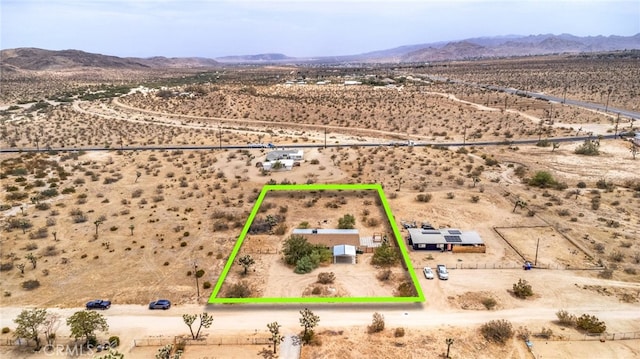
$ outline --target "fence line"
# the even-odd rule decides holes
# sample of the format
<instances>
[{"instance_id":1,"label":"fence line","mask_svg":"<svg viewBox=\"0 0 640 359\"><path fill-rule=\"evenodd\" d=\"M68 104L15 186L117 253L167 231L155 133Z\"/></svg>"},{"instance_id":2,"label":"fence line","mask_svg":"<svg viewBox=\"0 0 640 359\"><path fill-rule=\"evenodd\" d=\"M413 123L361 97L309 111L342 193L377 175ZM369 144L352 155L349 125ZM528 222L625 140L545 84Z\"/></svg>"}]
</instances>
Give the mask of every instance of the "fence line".
<instances>
[{"instance_id":1,"label":"fence line","mask_svg":"<svg viewBox=\"0 0 640 359\"><path fill-rule=\"evenodd\" d=\"M640 339L640 332L621 332L617 333L613 333L591 334L586 333L584 334L570 334L566 335L552 336L547 339L542 337L542 334L533 334L532 336L535 340L556 341L604 341L611 340L609 341L620 340L631 340Z\"/></svg>"},{"instance_id":2,"label":"fence line","mask_svg":"<svg viewBox=\"0 0 640 359\"><path fill-rule=\"evenodd\" d=\"M452 269L523 269L523 263L479 263L457 262L453 264L447 264L447 268ZM585 267L574 267L558 264L540 264L531 267L534 269L559 270L592 270L596 271L605 270L606 268L601 266ZM413 268L417 270L422 269L422 267L418 268Z\"/></svg>"},{"instance_id":3,"label":"fence line","mask_svg":"<svg viewBox=\"0 0 640 359\"><path fill-rule=\"evenodd\" d=\"M191 345L263 345L271 344L268 337L260 337L250 336L246 337L238 336L215 336L213 337L208 337L194 340L190 338L176 337L160 337L148 338L134 339L133 343L134 347L161 346L169 344L175 344L183 342L188 346Z\"/></svg>"}]
</instances>

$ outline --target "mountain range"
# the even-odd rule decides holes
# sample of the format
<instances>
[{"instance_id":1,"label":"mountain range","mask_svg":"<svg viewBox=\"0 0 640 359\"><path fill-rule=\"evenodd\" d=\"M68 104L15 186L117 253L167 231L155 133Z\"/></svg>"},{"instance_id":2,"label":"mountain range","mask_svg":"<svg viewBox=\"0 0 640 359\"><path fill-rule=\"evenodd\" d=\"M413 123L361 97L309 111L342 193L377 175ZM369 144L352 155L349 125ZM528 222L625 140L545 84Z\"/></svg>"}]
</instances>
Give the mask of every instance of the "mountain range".
<instances>
[{"instance_id":1,"label":"mountain range","mask_svg":"<svg viewBox=\"0 0 640 359\"><path fill-rule=\"evenodd\" d=\"M407 63L473 59L573 53L588 53L640 49L640 33L632 36L594 36L580 37L568 34L555 35L551 34L522 36L514 35L495 37L481 37L449 42L440 42L400 46L395 48L354 55L309 57L290 57L283 54L271 53L220 57L215 59L196 57L167 58L162 56L147 58L120 57L90 53L78 50L63 50L59 51L30 48L7 49L0 51L0 69L5 73L28 70L53 70L102 68L136 70L174 68L206 68L217 67L222 64L245 63L261 64L272 63L290 64L317 63L337 64L342 63Z\"/></svg>"}]
</instances>

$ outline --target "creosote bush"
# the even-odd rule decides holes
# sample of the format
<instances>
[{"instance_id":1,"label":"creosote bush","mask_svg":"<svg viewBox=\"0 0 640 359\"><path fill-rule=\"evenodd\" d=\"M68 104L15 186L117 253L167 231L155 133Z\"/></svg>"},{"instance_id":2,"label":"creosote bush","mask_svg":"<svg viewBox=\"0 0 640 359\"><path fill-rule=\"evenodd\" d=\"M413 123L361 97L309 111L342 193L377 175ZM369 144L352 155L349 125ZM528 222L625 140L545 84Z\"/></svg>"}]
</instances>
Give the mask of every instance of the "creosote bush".
<instances>
[{"instance_id":1,"label":"creosote bush","mask_svg":"<svg viewBox=\"0 0 640 359\"><path fill-rule=\"evenodd\" d=\"M526 298L533 295L533 292L531 286L526 280L520 279L519 279L518 283L513 284L513 291L515 296L519 298Z\"/></svg>"},{"instance_id":2,"label":"creosote bush","mask_svg":"<svg viewBox=\"0 0 640 359\"><path fill-rule=\"evenodd\" d=\"M576 316L563 309L557 312L556 315L558 319L558 324L565 326L572 327L575 325L576 321Z\"/></svg>"},{"instance_id":3,"label":"creosote bush","mask_svg":"<svg viewBox=\"0 0 640 359\"><path fill-rule=\"evenodd\" d=\"M589 333L596 334L602 333L606 331L606 324L593 315L584 314L576 319L576 327Z\"/></svg>"},{"instance_id":4,"label":"creosote bush","mask_svg":"<svg viewBox=\"0 0 640 359\"><path fill-rule=\"evenodd\" d=\"M486 340L495 342L501 344L505 344L508 339L512 338L514 334L512 324L508 321L503 319L501 320L493 320L489 322L482 325L480 329L483 336Z\"/></svg>"},{"instance_id":5,"label":"creosote bush","mask_svg":"<svg viewBox=\"0 0 640 359\"><path fill-rule=\"evenodd\" d=\"M334 282L335 280L335 274L332 272L321 272L323 273L319 273L317 278L317 282L323 284L330 284Z\"/></svg>"},{"instance_id":6,"label":"creosote bush","mask_svg":"<svg viewBox=\"0 0 640 359\"><path fill-rule=\"evenodd\" d=\"M245 281L240 281L242 282L235 283L227 290L226 297L231 298L247 298L251 296L252 292L251 288L247 282Z\"/></svg>"},{"instance_id":7,"label":"creosote bush","mask_svg":"<svg viewBox=\"0 0 640 359\"><path fill-rule=\"evenodd\" d=\"M372 322L368 327L368 333L373 334L371 333L376 333L380 332L384 330L385 326L384 316L381 314L377 312L376 311L373 315Z\"/></svg>"}]
</instances>

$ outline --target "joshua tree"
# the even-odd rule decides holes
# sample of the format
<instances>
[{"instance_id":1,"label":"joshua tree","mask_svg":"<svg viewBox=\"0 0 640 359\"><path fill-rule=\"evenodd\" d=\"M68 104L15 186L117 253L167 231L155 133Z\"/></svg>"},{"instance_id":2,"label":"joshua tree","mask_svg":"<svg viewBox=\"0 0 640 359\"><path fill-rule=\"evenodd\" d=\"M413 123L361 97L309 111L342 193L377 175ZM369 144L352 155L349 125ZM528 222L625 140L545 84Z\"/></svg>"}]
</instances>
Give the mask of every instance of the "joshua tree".
<instances>
[{"instance_id":1,"label":"joshua tree","mask_svg":"<svg viewBox=\"0 0 640 359\"><path fill-rule=\"evenodd\" d=\"M277 345L281 342L284 341L284 336L281 335L280 330L281 324L280 326L277 322L274 322L267 324L267 326L271 334L271 338L268 339L272 342L273 342L273 354L276 354L277 349Z\"/></svg>"},{"instance_id":2,"label":"joshua tree","mask_svg":"<svg viewBox=\"0 0 640 359\"><path fill-rule=\"evenodd\" d=\"M20 270L21 274L24 274L25 265L24 263L20 263L16 265L19 270Z\"/></svg>"},{"instance_id":3,"label":"joshua tree","mask_svg":"<svg viewBox=\"0 0 640 359\"><path fill-rule=\"evenodd\" d=\"M524 201L520 199L516 200L514 208L512 212L516 212L514 211L519 207L523 209L527 206L527 203Z\"/></svg>"},{"instance_id":4,"label":"joshua tree","mask_svg":"<svg viewBox=\"0 0 640 359\"><path fill-rule=\"evenodd\" d=\"M554 150L560 147L560 143L556 142L553 142L552 145L552 152L556 151Z\"/></svg>"},{"instance_id":5,"label":"joshua tree","mask_svg":"<svg viewBox=\"0 0 640 359\"><path fill-rule=\"evenodd\" d=\"M33 267L33 269L36 269L37 262L37 258L31 253L29 253L24 257L30 261Z\"/></svg>"},{"instance_id":6,"label":"joshua tree","mask_svg":"<svg viewBox=\"0 0 640 359\"><path fill-rule=\"evenodd\" d=\"M208 328L212 325L214 318L207 313L203 313L199 315L192 314L194 315L183 314L183 320L190 330L192 337L194 340L199 338L199 335L202 328ZM197 332L194 334L192 326L198 316L200 319L200 323Z\"/></svg>"},{"instance_id":7,"label":"joshua tree","mask_svg":"<svg viewBox=\"0 0 640 359\"><path fill-rule=\"evenodd\" d=\"M303 316L299 319L300 325L304 327L303 338L302 338L305 343L308 344L313 336L313 328L317 326L319 322L320 318L307 308L299 312Z\"/></svg>"},{"instance_id":8,"label":"joshua tree","mask_svg":"<svg viewBox=\"0 0 640 359\"><path fill-rule=\"evenodd\" d=\"M255 260L248 254L244 256L240 258L239 257L238 264L242 266L243 266L244 270L243 275L247 275L248 271L248 268L254 264L255 264Z\"/></svg>"},{"instance_id":9,"label":"joshua tree","mask_svg":"<svg viewBox=\"0 0 640 359\"><path fill-rule=\"evenodd\" d=\"M94 224L96 228L95 233L96 238L98 235L98 231L99 227L103 222L103 221L99 219L95 221L94 220Z\"/></svg>"},{"instance_id":10,"label":"joshua tree","mask_svg":"<svg viewBox=\"0 0 640 359\"><path fill-rule=\"evenodd\" d=\"M133 232L135 228L135 227L132 223L129 227L131 234L131 236L133 236Z\"/></svg>"},{"instance_id":11,"label":"joshua tree","mask_svg":"<svg viewBox=\"0 0 640 359\"><path fill-rule=\"evenodd\" d=\"M631 143L630 147L630 151L632 155L634 160L635 160L637 155L639 152L639 150L637 146L633 143Z\"/></svg>"},{"instance_id":12,"label":"joshua tree","mask_svg":"<svg viewBox=\"0 0 640 359\"><path fill-rule=\"evenodd\" d=\"M137 183L137 180L141 177L142 173L140 171L136 171L136 178L134 182L135 183Z\"/></svg>"},{"instance_id":13,"label":"joshua tree","mask_svg":"<svg viewBox=\"0 0 640 359\"><path fill-rule=\"evenodd\" d=\"M54 238L54 241L57 241L57 231L53 231L52 234Z\"/></svg>"},{"instance_id":14,"label":"joshua tree","mask_svg":"<svg viewBox=\"0 0 640 359\"><path fill-rule=\"evenodd\" d=\"M449 358L450 348L453 343L454 343L454 339L452 338L447 338L445 342L446 342L447 346L447 349L446 358Z\"/></svg>"}]
</instances>

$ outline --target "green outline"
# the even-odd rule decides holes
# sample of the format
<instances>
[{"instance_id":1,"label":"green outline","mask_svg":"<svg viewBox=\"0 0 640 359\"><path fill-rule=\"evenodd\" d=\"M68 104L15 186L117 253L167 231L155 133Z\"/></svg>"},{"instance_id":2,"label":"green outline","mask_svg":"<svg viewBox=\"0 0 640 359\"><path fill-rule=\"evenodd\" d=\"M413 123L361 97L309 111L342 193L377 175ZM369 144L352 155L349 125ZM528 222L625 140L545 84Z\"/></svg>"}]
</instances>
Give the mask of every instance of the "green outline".
<instances>
[{"instance_id":1,"label":"green outline","mask_svg":"<svg viewBox=\"0 0 640 359\"><path fill-rule=\"evenodd\" d=\"M396 223L381 185L377 184L306 184L302 185L265 185L260 193L233 249L208 301L211 304L221 304L244 303L252 304L271 303L406 303L425 302L425 297L409 258L408 252ZM309 297L275 298L221 298L217 297L229 271L232 266L251 225L268 191L313 191L315 190L323 191L328 190L375 190L379 195L381 202L408 271L417 293L417 297Z\"/></svg>"}]
</instances>

